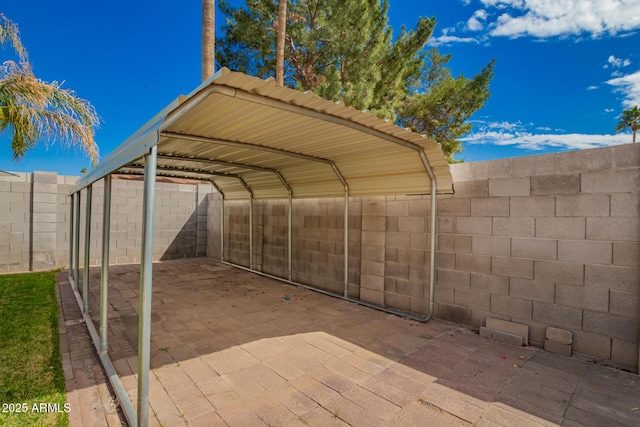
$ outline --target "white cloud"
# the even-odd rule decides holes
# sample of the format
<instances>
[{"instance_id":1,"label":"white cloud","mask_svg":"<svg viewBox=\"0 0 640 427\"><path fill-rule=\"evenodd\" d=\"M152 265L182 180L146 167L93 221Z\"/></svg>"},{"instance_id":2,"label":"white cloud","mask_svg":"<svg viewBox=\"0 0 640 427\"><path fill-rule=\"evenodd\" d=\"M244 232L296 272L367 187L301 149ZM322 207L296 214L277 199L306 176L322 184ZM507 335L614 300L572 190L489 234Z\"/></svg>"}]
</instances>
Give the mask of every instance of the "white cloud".
<instances>
[{"instance_id":1,"label":"white cloud","mask_svg":"<svg viewBox=\"0 0 640 427\"><path fill-rule=\"evenodd\" d=\"M634 0L480 0L485 9L491 14L491 9L495 9L498 16L496 20L489 23L490 33L493 36L519 37L530 36L541 38L589 35L595 38L605 35L621 35L640 28L640 1Z\"/></svg>"},{"instance_id":2,"label":"white cloud","mask_svg":"<svg viewBox=\"0 0 640 427\"><path fill-rule=\"evenodd\" d=\"M484 23L487 19L488 14L484 9L480 9L475 11L473 15L467 22L467 28L472 31L479 31L483 29Z\"/></svg>"},{"instance_id":3,"label":"white cloud","mask_svg":"<svg viewBox=\"0 0 640 427\"><path fill-rule=\"evenodd\" d=\"M537 150L543 150L548 148L583 149L625 144L629 142L629 138L627 134L604 135L576 134L544 134L522 133L492 132L477 132L461 138L462 143L505 146L515 146L520 149Z\"/></svg>"},{"instance_id":4,"label":"white cloud","mask_svg":"<svg viewBox=\"0 0 640 427\"><path fill-rule=\"evenodd\" d=\"M615 68L620 68L625 67L630 65L631 63L629 59L625 59L617 58L613 55L610 55L607 61L608 63L602 68L608 68L609 64L610 65Z\"/></svg>"},{"instance_id":5,"label":"white cloud","mask_svg":"<svg viewBox=\"0 0 640 427\"><path fill-rule=\"evenodd\" d=\"M587 90L590 91L598 89L598 86L592 85L590 86L589 87L588 85Z\"/></svg>"},{"instance_id":6,"label":"white cloud","mask_svg":"<svg viewBox=\"0 0 640 427\"><path fill-rule=\"evenodd\" d=\"M437 37L429 39L428 45L432 46L436 46L447 45L454 43L479 43L478 39L471 37L464 37L452 36L444 34L444 35Z\"/></svg>"},{"instance_id":7,"label":"white cloud","mask_svg":"<svg viewBox=\"0 0 640 427\"><path fill-rule=\"evenodd\" d=\"M605 107L604 112L608 114L609 113L611 113L615 111L614 109L610 108L606 108Z\"/></svg>"},{"instance_id":8,"label":"white cloud","mask_svg":"<svg viewBox=\"0 0 640 427\"><path fill-rule=\"evenodd\" d=\"M605 135L589 134L568 134L536 133L529 131L528 127L519 122L515 123L503 122L491 122L475 121L479 129L460 139L463 143L483 145L514 146L521 149L536 150L542 150L550 148L575 149L582 149L625 144L629 142L628 135L622 134ZM547 132L551 130L547 127L538 127L535 129Z\"/></svg>"},{"instance_id":9,"label":"white cloud","mask_svg":"<svg viewBox=\"0 0 640 427\"><path fill-rule=\"evenodd\" d=\"M624 97L623 106L628 107L632 107L636 105L640 105L640 70L634 73L625 75L608 80L606 83L614 87L616 91L622 93Z\"/></svg>"},{"instance_id":10,"label":"white cloud","mask_svg":"<svg viewBox=\"0 0 640 427\"><path fill-rule=\"evenodd\" d=\"M485 122L479 121L480 127L485 130L491 129L492 130L513 132L521 130L525 128L521 122L516 122L514 123L506 121L498 122Z\"/></svg>"}]
</instances>

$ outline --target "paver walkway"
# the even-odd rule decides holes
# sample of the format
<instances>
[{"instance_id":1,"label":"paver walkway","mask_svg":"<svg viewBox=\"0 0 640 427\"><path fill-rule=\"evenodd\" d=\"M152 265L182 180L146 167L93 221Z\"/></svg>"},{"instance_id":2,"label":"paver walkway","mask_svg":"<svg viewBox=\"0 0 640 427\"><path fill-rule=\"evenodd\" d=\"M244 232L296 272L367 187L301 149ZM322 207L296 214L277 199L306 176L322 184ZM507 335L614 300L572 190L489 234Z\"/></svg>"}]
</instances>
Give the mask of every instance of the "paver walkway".
<instances>
[{"instance_id":1,"label":"paver walkway","mask_svg":"<svg viewBox=\"0 0 640 427\"><path fill-rule=\"evenodd\" d=\"M422 324L199 258L154 263L150 394L151 426L355 426L478 425L482 426L561 425L575 426L640 425L640 376L552 354L533 347L515 347L485 339L462 327L438 320ZM115 410L109 388L83 324L64 271L58 278L63 316L61 341L69 401L72 405L71 426L123 425L122 414ZM135 407L138 286L138 266L113 266L110 271L109 308L109 354ZM96 325L98 321L98 270L91 270L90 309Z\"/></svg>"}]
</instances>

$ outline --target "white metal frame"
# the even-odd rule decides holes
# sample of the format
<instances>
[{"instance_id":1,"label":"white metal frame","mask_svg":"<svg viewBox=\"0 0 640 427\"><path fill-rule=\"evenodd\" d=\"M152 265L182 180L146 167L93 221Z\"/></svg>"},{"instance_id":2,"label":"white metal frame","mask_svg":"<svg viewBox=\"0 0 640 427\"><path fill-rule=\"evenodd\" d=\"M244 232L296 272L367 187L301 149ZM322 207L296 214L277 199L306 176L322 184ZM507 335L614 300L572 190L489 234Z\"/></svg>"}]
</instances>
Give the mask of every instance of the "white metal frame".
<instances>
[{"instance_id":1,"label":"white metal frame","mask_svg":"<svg viewBox=\"0 0 640 427\"><path fill-rule=\"evenodd\" d=\"M78 291L80 208L80 191L71 194L70 203L70 227L69 278L78 304L82 309L82 315L107 375L115 391L129 426L148 426L149 412L149 388L152 279L155 191L157 160L157 149L154 145L145 157L144 181L142 246L141 253L138 358L137 410L136 413L108 354L108 283L111 209L111 187L112 179L110 174L104 177L104 204L102 228L101 266L100 285L100 317L99 334L91 318L88 304L89 284L89 269L91 236L90 232L92 211L92 185L87 186L86 204L85 244L82 295Z\"/></svg>"}]
</instances>

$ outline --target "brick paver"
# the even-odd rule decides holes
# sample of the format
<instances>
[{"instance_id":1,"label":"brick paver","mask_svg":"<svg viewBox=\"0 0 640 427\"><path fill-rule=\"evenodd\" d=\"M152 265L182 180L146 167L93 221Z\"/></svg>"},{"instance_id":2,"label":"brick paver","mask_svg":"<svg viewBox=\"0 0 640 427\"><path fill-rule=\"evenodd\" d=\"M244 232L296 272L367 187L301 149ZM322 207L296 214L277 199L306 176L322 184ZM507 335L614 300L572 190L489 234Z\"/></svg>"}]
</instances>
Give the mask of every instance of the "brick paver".
<instances>
[{"instance_id":1,"label":"brick paver","mask_svg":"<svg viewBox=\"0 0 640 427\"><path fill-rule=\"evenodd\" d=\"M469 425L499 426L530 425L640 425L640 381L636 375L545 352L533 347L515 347L489 340L455 324L435 320L422 324L225 266L207 259L201 258L154 263L150 403L151 425L178 426L228 425L233 426L394 426L427 425L446 426ZM121 425L124 420L113 404L113 394L101 369L64 272L59 275L61 314L61 344L72 426ZM135 398L138 286L138 265L111 267L109 294L109 354L128 392ZM99 270L91 270L90 313L97 326Z\"/></svg>"}]
</instances>

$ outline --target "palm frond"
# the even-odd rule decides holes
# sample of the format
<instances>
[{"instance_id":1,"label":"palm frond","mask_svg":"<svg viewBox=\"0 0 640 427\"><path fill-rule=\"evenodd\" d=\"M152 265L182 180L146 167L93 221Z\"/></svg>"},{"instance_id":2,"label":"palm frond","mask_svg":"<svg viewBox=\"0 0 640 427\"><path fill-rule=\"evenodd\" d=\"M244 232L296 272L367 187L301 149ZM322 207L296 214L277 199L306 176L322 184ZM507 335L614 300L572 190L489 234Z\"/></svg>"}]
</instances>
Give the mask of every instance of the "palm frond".
<instances>
[{"instance_id":1,"label":"palm frond","mask_svg":"<svg viewBox=\"0 0 640 427\"><path fill-rule=\"evenodd\" d=\"M0 132L11 131L13 156L17 160L22 158L28 150L42 139L47 143L56 142L82 150L91 160L94 165L98 162L98 149L94 139L94 128L99 125L99 118L90 103L75 96L74 92L62 88L58 82L46 83L36 78L27 64L19 65L7 60L0 69Z\"/></svg>"},{"instance_id":2,"label":"palm frond","mask_svg":"<svg viewBox=\"0 0 640 427\"><path fill-rule=\"evenodd\" d=\"M3 47L7 42L11 44L13 48L18 55L21 62L27 62L27 53L20 39L19 32L17 25L8 19L6 18L4 14L0 13L0 43Z\"/></svg>"}]
</instances>

